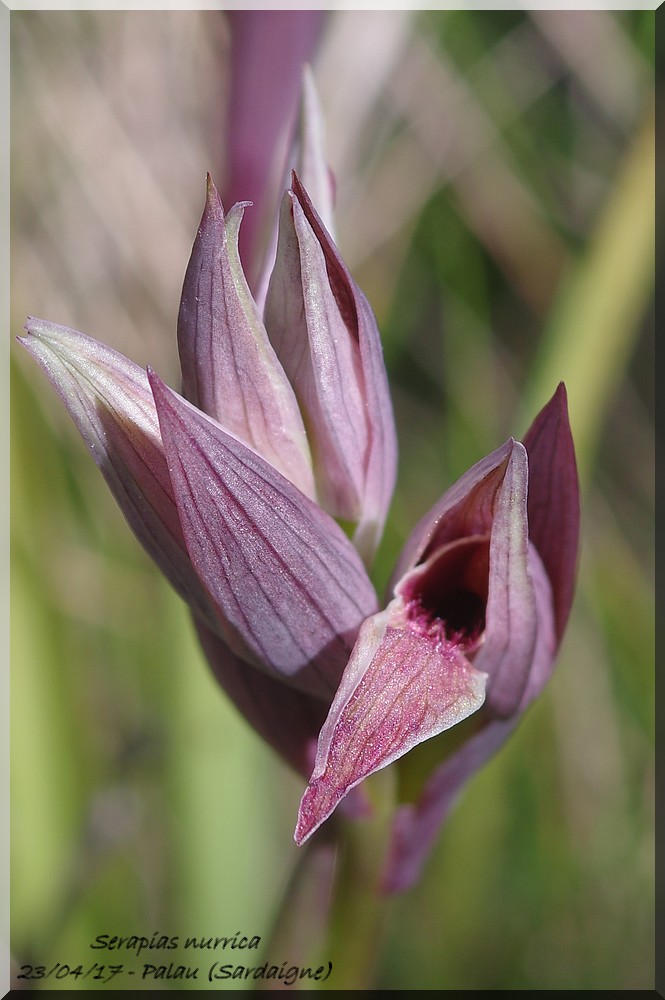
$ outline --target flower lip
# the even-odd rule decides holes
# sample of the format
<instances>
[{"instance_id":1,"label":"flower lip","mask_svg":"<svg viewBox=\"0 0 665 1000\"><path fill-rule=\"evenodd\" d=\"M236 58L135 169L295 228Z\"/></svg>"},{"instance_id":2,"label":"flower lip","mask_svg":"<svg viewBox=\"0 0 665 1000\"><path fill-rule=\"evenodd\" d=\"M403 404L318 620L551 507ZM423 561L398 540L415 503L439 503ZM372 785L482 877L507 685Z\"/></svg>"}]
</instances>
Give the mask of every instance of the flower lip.
<instances>
[{"instance_id":1,"label":"flower lip","mask_svg":"<svg viewBox=\"0 0 665 1000\"><path fill-rule=\"evenodd\" d=\"M472 536L444 546L425 562L418 565L404 577L396 589L396 594L403 600L406 620L410 628L418 634L453 643L470 656L481 644L485 629L485 609L487 600L489 577L489 536Z\"/></svg>"}]
</instances>

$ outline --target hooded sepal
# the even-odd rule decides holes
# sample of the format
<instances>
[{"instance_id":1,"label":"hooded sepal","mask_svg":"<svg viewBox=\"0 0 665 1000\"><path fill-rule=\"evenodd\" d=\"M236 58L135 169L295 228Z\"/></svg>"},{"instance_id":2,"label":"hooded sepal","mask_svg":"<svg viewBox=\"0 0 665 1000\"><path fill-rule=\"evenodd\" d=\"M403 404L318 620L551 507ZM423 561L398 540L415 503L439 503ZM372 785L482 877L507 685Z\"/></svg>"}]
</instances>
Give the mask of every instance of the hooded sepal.
<instances>
[{"instance_id":1,"label":"hooded sepal","mask_svg":"<svg viewBox=\"0 0 665 1000\"><path fill-rule=\"evenodd\" d=\"M222 636L235 654L310 695L332 697L362 621L376 610L376 593L354 548L336 522L261 457L167 387L155 374L149 373L181 525L192 563L226 626Z\"/></svg>"},{"instance_id":2,"label":"hooded sepal","mask_svg":"<svg viewBox=\"0 0 665 1000\"><path fill-rule=\"evenodd\" d=\"M238 250L238 235L246 203L236 204L225 217L221 202L212 180L208 177L206 204L185 276L178 319L178 343L182 376L182 391L185 398L208 414L264 457L309 496L314 498L314 483L309 450L301 414L292 388L268 338L260 315L242 270Z\"/></svg>"},{"instance_id":3,"label":"hooded sepal","mask_svg":"<svg viewBox=\"0 0 665 1000\"><path fill-rule=\"evenodd\" d=\"M57 391L106 481L124 516L140 542L180 595L212 629L218 626L216 613L191 563L182 531L162 444L155 405L145 371L121 354L75 330L30 316L25 327L28 336L17 339L38 362Z\"/></svg>"},{"instance_id":4,"label":"hooded sepal","mask_svg":"<svg viewBox=\"0 0 665 1000\"><path fill-rule=\"evenodd\" d=\"M381 702L383 690L391 693L403 674L410 678L418 705L446 712L450 690L455 691L457 675L473 681L477 700L452 717L451 725L467 717L481 705L480 688L487 693L472 734L454 751L446 735L436 738L443 761L428 780L418 801L400 807L386 885L405 885L419 867L458 790L510 734L528 704L540 693L551 672L558 644L553 583L529 530L530 486L541 503L546 499L555 509L562 499L555 491L545 495L542 484L532 479L542 475L546 463L538 453L531 474L525 445L510 439L462 476L417 526L405 546L393 582L393 599L384 612L365 624L319 740L316 764L300 809L296 838L302 841L330 813L346 790L373 770L399 758L418 743L448 729L449 725L412 730L407 737ZM538 432L526 440L546 442L545 454L562 455L570 476L558 485L565 494L562 508L575 511L576 492L571 483L570 462L559 398L534 423ZM432 657L422 656L413 634L435 647ZM387 640L393 625L406 630L393 648ZM391 711L404 705L404 697L389 697ZM548 513L539 509L540 524L548 523ZM439 673L439 657L445 654L446 669ZM575 549L576 537L570 539L568 553ZM401 750L393 752L395 733Z\"/></svg>"},{"instance_id":5,"label":"hooded sepal","mask_svg":"<svg viewBox=\"0 0 665 1000\"><path fill-rule=\"evenodd\" d=\"M557 637L560 642L568 619L573 598L578 564L580 524L580 495L574 445L568 412L567 395L564 383L560 383L552 397L536 417L522 440L528 454L529 466L529 484L528 513L530 539L539 552L552 587Z\"/></svg>"},{"instance_id":6,"label":"hooded sepal","mask_svg":"<svg viewBox=\"0 0 665 1000\"><path fill-rule=\"evenodd\" d=\"M313 456L319 501L333 516L355 524L354 543L367 563L371 560L380 539L394 487L397 449L394 422L378 330L369 304L353 280L297 176L293 175L292 188L283 198L276 263L270 281L265 308L265 322L270 337L295 390L304 415Z\"/></svg>"},{"instance_id":7,"label":"hooded sepal","mask_svg":"<svg viewBox=\"0 0 665 1000\"><path fill-rule=\"evenodd\" d=\"M433 770L417 800L400 805L394 823L392 840L383 878L385 892L403 891L417 880L442 824L468 781L502 747L518 725L528 706L541 694L550 677L571 604L577 565L579 537L579 487L564 384L560 384L549 402L537 416L522 440L528 457L527 521L528 527L527 578L532 596L522 609L532 606L535 635L525 681L520 680L524 673L503 657L504 677L515 671L514 695L522 688L521 695L509 713L505 686L495 685L496 675L489 664L488 701L478 714L476 730L462 745L446 755L445 737L442 741L442 762ZM416 530L405 558L408 562L426 549L436 536L446 532L446 520L465 507L460 498L473 495L473 481L496 474L506 450L506 445L472 469L441 501L433 517L427 516ZM500 607L507 606L505 587L510 585L510 558L505 567L505 586L499 583L496 620L501 621ZM504 619L512 632L519 628L519 616L509 614ZM510 547L510 531L503 532L504 564ZM522 513L504 511L503 519L522 521ZM496 700L504 700L504 713L496 712ZM480 667L486 654L484 649L473 664ZM502 645L501 635L503 627L499 629L498 647ZM522 589L518 578L515 582L518 592ZM526 625L525 636L534 629ZM531 640L522 645L525 653Z\"/></svg>"}]
</instances>

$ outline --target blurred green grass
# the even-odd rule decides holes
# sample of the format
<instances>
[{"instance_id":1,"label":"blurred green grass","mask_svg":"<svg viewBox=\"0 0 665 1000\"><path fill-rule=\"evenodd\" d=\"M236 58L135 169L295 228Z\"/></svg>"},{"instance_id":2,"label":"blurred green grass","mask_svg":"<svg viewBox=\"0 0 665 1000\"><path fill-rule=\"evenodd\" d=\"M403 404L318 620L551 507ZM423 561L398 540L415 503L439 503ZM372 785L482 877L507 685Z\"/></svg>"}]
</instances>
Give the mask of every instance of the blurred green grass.
<instances>
[{"instance_id":1,"label":"blurred green grass","mask_svg":"<svg viewBox=\"0 0 665 1000\"><path fill-rule=\"evenodd\" d=\"M401 474L375 575L381 587L411 526L458 474L510 434L519 436L560 377L569 382L572 429L582 444L583 545L577 598L555 676L504 751L473 780L451 818L419 886L392 903L377 989L651 989L653 985L653 475L652 158L647 143L653 93L653 12L422 11L415 15L355 12L331 15L315 70L329 119L329 156L337 174L340 247L379 317L398 423ZM96 934L267 934L298 852L290 839L301 788L235 715L209 676L185 611L135 543L43 376L12 348L12 797L12 949L16 963L85 962ZM205 173L217 160L227 40L223 15L214 12L12 13L12 334L19 334L27 312L72 325L155 367L175 385L175 322L180 285L200 211ZM345 86L362 95L373 71L376 96L362 111L345 106ZM68 980L30 987L78 988Z\"/></svg>"}]
</instances>

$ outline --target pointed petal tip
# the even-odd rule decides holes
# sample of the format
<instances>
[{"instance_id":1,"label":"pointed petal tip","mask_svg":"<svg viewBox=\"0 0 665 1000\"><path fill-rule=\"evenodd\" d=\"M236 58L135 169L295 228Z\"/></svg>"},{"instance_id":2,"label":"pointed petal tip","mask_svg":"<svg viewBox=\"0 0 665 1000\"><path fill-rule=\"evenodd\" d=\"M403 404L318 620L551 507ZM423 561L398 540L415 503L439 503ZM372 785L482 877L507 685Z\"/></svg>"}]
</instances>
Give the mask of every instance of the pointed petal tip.
<instances>
[{"instance_id":1,"label":"pointed petal tip","mask_svg":"<svg viewBox=\"0 0 665 1000\"><path fill-rule=\"evenodd\" d=\"M204 212L204 220L207 215L214 215L223 221L224 215L224 211L221 198L209 172L206 175L206 196Z\"/></svg>"},{"instance_id":2,"label":"pointed petal tip","mask_svg":"<svg viewBox=\"0 0 665 1000\"><path fill-rule=\"evenodd\" d=\"M572 606L579 554L580 516L580 489L573 435L569 414L566 384L561 381L548 401L536 416L522 439L529 456L529 515L530 537L543 562L552 585L553 598L556 610L557 635L560 642Z\"/></svg>"},{"instance_id":3,"label":"pointed petal tip","mask_svg":"<svg viewBox=\"0 0 665 1000\"><path fill-rule=\"evenodd\" d=\"M163 410L164 404L168 404L169 400L176 395L172 389L166 384L150 365L146 365L146 372L149 384L153 397L159 419Z\"/></svg>"},{"instance_id":4,"label":"pointed petal tip","mask_svg":"<svg viewBox=\"0 0 665 1000\"><path fill-rule=\"evenodd\" d=\"M562 413L567 413L568 403L567 389L564 381L562 379L557 385L548 403L545 407L549 406L558 406Z\"/></svg>"},{"instance_id":5,"label":"pointed petal tip","mask_svg":"<svg viewBox=\"0 0 665 1000\"><path fill-rule=\"evenodd\" d=\"M55 332L61 331L67 333L75 333L79 336L78 332L63 326L33 315L27 315L23 328L28 335L40 339L50 329ZM23 342L29 338L23 337L16 337Z\"/></svg>"},{"instance_id":6,"label":"pointed petal tip","mask_svg":"<svg viewBox=\"0 0 665 1000\"><path fill-rule=\"evenodd\" d=\"M562 379L557 385L554 391L533 420L530 428L522 438L525 442L534 436L535 430L562 418L570 433L568 397L567 388L565 383Z\"/></svg>"},{"instance_id":7,"label":"pointed petal tip","mask_svg":"<svg viewBox=\"0 0 665 1000\"><path fill-rule=\"evenodd\" d=\"M253 206L253 202L249 200L238 201L233 204L230 210L226 211L218 190L209 171L206 174L206 201L204 211L204 219L209 215L213 216L219 221L224 221L231 214L240 214L241 219L245 208Z\"/></svg>"},{"instance_id":8,"label":"pointed petal tip","mask_svg":"<svg viewBox=\"0 0 665 1000\"><path fill-rule=\"evenodd\" d=\"M149 383L151 387L155 386L159 389L163 384L162 381L155 371L149 363L146 367L146 372Z\"/></svg>"},{"instance_id":9,"label":"pointed petal tip","mask_svg":"<svg viewBox=\"0 0 665 1000\"><path fill-rule=\"evenodd\" d=\"M332 813L344 795L321 778L309 784L304 793L300 804L294 838L297 845L301 847Z\"/></svg>"},{"instance_id":10,"label":"pointed petal tip","mask_svg":"<svg viewBox=\"0 0 665 1000\"><path fill-rule=\"evenodd\" d=\"M176 394L161 378L150 365L146 365L146 373L157 411L158 417L160 420L165 406Z\"/></svg>"},{"instance_id":11,"label":"pointed petal tip","mask_svg":"<svg viewBox=\"0 0 665 1000\"><path fill-rule=\"evenodd\" d=\"M222 205L222 200L216 187L211 175L207 172L206 177L206 198L205 211L216 213L224 217L224 209Z\"/></svg>"}]
</instances>

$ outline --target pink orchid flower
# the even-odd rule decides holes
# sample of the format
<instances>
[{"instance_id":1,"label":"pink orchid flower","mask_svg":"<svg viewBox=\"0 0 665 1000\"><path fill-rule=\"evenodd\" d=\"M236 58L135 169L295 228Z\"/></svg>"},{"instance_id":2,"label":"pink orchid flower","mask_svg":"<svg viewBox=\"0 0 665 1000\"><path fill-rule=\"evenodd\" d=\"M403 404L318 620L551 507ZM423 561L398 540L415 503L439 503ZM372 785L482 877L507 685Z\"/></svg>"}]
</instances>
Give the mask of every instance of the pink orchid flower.
<instances>
[{"instance_id":1,"label":"pink orchid flower","mask_svg":"<svg viewBox=\"0 0 665 1000\"><path fill-rule=\"evenodd\" d=\"M184 281L178 324L182 395L168 388L157 375L82 333L38 318L29 318L22 343L39 362L65 404L136 536L192 610L200 640L217 678L252 726L301 773L308 774L318 733L363 620L377 609L377 595L366 571L381 536L394 484L396 465L395 430L379 334L372 311L350 275L295 173L280 215L279 247L264 316L253 298L240 263L238 235L245 204L236 204L226 215L212 180ZM284 319L299 314L297 336L284 335ZM336 516L352 525L352 540L338 524Z\"/></svg>"},{"instance_id":2,"label":"pink orchid flower","mask_svg":"<svg viewBox=\"0 0 665 1000\"><path fill-rule=\"evenodd\" d=\"M314 769L301 803L295 837L302 844L332 812L345 795L371 773L394 762L416 746L475 714L474 724L461 746L450 754L443 739L440 763L432 771L419 798L398 808L384 884L390 890L402 889L413 882L457 793L472 774L500 747L549 677L570 609L576 572L579 528L579 492L565 389L562 383L520 443L512 439L472 467L419 523L408 540L395 570L388 607L365 620L320 735Z\"/></svg>"},{"instance_id":3,"label":"pink orchid flower","mask_svg":"<svg viewBox=\"0 0 665 1000\"><path fill-rule=\"evenodd\" d=\"M385 886L397 890L413 881L451 803L466 780L506 739L551 672L571 604L577 555L579 504L574 454L563 385L537 418L522 443L510 440L467 472L413 531L397 564L387 605L382 611L368 571L383 531L395 481L397 453L394 423L378 328L369 304L349 273L330 234L331 181L320 146L319 112L308 77L294 171L278 212L274 259L260 295L249 287L239 249L241 223L249 203L237 202L226 213L212 180L185 277L178 319L181 393L117 352L76 330L31 317L20 341L39 363L64 403L137 538L190 608L204 653L222 687L256 732L309 781L300 809L295 839L302 844L367 775L398 760L425 740L441 740L441 761L428 777L421 795L398 808ZM475 724L457 749L447 752L442 733L471 716ZM324 206L319 215L307 191L311 188Z\"/></svg>"}]
</instances>

